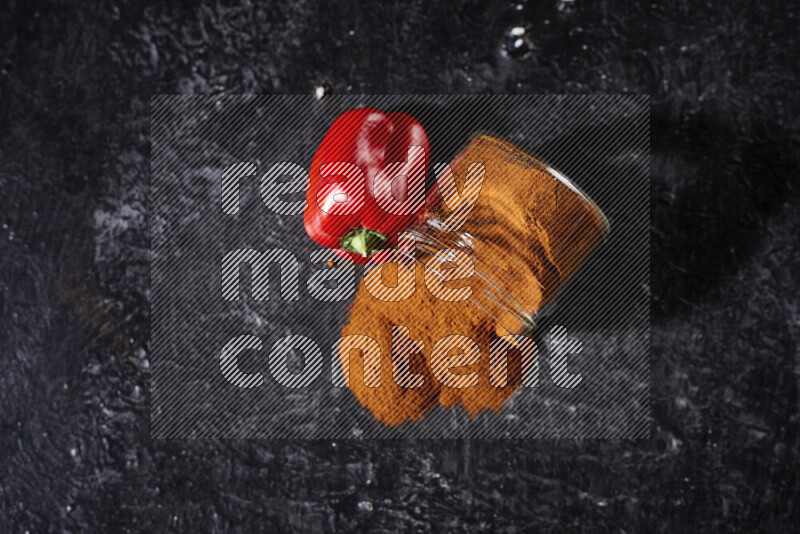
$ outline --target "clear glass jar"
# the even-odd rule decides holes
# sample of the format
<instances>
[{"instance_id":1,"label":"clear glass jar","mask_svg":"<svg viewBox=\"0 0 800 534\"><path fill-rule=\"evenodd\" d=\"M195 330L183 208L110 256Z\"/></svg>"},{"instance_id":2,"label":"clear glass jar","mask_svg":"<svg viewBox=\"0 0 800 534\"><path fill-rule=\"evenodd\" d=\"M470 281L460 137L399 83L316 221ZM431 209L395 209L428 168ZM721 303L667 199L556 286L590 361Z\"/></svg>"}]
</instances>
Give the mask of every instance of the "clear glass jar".
<instances>
[{"instance_id":1,"label":"clear glass jar","mask_svg":"<svg viewBox=\"0 0 800 534\"><path fill-rule=\"evenodd\" d=\"M425 218L408 230L416 241L415 260L427 264L434 253L446 249L463 251L472 259L474 270L470 300L497 322L498 335L526 333L534 328L538 311L552 300L566 281L606 238L610 230L609 221L596 204L579 188L560 172L540 162L510 142L485 135L474 137L450 165L456 180L463 184L471 163L481 163L485 171L481 188L473 209L456 230L450 230L455 202L454 191L443 191L443 199L427 213Z\"/></svg>"}]
</instances>

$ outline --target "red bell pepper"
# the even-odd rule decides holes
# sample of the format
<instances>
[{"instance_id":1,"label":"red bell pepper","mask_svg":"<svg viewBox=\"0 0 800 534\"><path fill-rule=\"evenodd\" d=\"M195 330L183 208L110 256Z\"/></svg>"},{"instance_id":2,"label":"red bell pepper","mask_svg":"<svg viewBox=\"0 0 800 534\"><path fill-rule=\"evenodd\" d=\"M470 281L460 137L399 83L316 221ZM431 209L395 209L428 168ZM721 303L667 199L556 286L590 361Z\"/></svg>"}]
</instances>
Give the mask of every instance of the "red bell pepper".
<instances>
[{"instance_id":1,"label":"red bell pepper","mask_svg":"<svg viewBox=\"0 0 800 534\"><path fill-rule=\"evenodd\" d=\"M400 112L384 112L376 108L368 107L346 111L335 120L324 137L312 160L309 184L306 195L308 206L304 213L304 225L309 236L323 247L346 250L351 261L362 264L377 258L368 258L373 252L393 247L397 242L399 234L409 226L425 205L424 190L429 167L429 141L423 126L411 116Z\"/></svg>"}]
</instances>

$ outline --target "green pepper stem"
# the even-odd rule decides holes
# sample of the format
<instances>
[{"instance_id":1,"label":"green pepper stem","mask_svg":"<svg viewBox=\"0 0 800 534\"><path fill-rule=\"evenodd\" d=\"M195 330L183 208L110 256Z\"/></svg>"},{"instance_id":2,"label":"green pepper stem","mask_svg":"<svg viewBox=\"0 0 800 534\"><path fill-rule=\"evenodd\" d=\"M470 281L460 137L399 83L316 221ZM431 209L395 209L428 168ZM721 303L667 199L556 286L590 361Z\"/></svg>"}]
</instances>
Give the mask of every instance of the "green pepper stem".
<instances>
[{"instance_id":1,"label":"green pepper stem","mask_svg":"<svg viewBox=\"0 0 800 534\"><path fill-rule=\"evenodd\" d=\"M342 248L350 252L366 257L373 252L384 248L389 238L386 235L374 230L369 230L365 228L358 228L350 232L344 237L340 241Z\"/></svg>"}]
</instances>

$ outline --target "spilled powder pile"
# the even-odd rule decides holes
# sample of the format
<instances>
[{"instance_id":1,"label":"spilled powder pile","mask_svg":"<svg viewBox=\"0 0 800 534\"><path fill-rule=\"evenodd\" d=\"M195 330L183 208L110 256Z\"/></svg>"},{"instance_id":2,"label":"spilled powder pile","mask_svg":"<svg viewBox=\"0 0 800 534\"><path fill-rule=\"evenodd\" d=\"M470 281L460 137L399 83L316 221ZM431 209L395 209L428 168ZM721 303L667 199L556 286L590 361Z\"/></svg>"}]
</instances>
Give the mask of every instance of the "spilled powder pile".
<instances>
[{"instance_id":1,"label":"spilled powder pile","mask_svg":"<svg viewBox=\"0 0 800 534\"><path fill-rule=\"evenodd\" d=\"M428 261L424 255L418 255L415 291L410 298L397 302L384 302L373 297L362 281L350 309L348 321L342 331L342 337L354 335L369 336L380 345L380 385L372 388L365 384L362 351L344 349L339 353L343 369L349 369L349 386L359 402L384 424L395 425L411 420L419 420L438 403L446 407L462 406L473 419L483 410L498 411L521 383L521 353L516 347L508 352L506 385L498 388L489 381L489 355L492 341L507 331L471 301L447 302L432 295L425 284L424 266ZM483 135L473 140L451 165L459 190L463 190L469 164L478 161L485 166L485 179L475 206L459 231L470 235L476 268L491 272L494 283L529 313L540 309L604 238L608 225L598 209L570 184L555 177L540 163L509 143ZM431 351L438 340L451 335L461 335L472 339L481 350L478 363L450 369L455 375L477 372L478 382L471 387L455 388L438 383L431 369ZM424 382L417 388L403 388L393 378L392 325L402 325L422 349L403 347L411 372L423 376ZM383 268L383 279L388 287L397 282L397 268L390 263ZM446 195L433 211L443 219L455 202ZM479 292L484 282L476 275L466 282ZM498 317L506 327L514 321ZM450 287L462 287L464 282L452 282ZM509 327L515 334L523 330Z\"/></svg>"}]
</instances>

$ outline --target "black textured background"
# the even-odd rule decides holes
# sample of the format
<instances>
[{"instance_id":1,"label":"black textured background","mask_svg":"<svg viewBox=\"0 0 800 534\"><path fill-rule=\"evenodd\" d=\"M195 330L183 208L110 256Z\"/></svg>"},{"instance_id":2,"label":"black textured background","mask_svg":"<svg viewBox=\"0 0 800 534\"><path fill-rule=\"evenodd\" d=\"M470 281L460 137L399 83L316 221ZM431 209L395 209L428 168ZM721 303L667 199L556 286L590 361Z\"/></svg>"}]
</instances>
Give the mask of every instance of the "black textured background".
<instances>
[{"instance_id":1,"label":"black textured background","mask_svg":"<svg viewBox=\"0 0 800 534\"><path fill-rule=\"evenodd\" d=\"M5 1L0 13L0 502L0 532L488 531L493 532L790 532L799 521L798 374L800 367L800 200L798 193L797 10L793 2L763 1L641 3L605 1L545 2L400 2L389 4L202 2L199 7L180 2L153 9L142 2ZM432 93L643 92L652 94L652 439L644 441L152 442L148 434L148 263L149 99L154 93L310 93L321 82L337 93ZM521 49L505 54L509 29L520 22L529 28Z\"/></svg>"}]
</instances>

